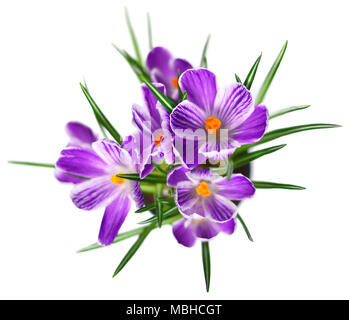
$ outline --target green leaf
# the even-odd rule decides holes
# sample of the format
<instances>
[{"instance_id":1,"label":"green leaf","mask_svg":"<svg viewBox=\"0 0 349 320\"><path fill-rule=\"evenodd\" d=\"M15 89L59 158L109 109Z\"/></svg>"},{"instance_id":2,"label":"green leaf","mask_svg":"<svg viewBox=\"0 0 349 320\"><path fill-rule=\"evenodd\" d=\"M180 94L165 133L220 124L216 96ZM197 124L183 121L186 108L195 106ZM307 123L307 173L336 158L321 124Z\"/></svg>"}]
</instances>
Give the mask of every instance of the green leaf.
<instances>
[{"instance_id":1,"label":"green leaf","mask_svg":"<svg viewBox=\"0 0 349 320\"><path fill-rule=\"evenodd\" d=\"M205 279L206 287L206 291L209 292L210 284L211 268L210 261L210 257L209 242L207 241L203 241L202 244L202 257L203 267Z\"/></svg>"},{"instance_id":2,"label":"green leaf","mask_svg":"<svg viewBox=\"0 0 349 320\"><path fill-rule=\"evenodd\" d=\"M242 83L242 82L238 75L235 73L235 78L238 83Z\"/></svg>"},{"instance_id":3,"label":"green leaf","mask_svg":"<svg viewBox=\"0 0 349 320\"><path fill-rule=\"evenodd\" d=\"M113 275L114 278L125 266L130 260L140 247L143 243L146 238L153 229L152 226L148 226L150 227L144 228L144 229L136 241L124 257L116 269Z\"/></svg>"},{"instance_id":4,"label":"green leaf","mask_svg":"<svg viewBox=\"0 0 349 320\"><path fill-rule=\"evenodd\" d=\"M252 85L258 68L262 55L262 53L257 59L252 67L249 72L244 82L244 85L249 91Z\"/></svg>"},{"instance_id":5,"label":"green leaf","mask_svg":"<svg viewBox=\"0 0 349 320\"><path fill-rule=\"evenodd\" d=\"M107 140L108 138L108 137L104 128L102 124L100 123L102 122L98 114L94 108L93 111L93 112L96 119L99 127L103 135ZM85 79L84 82L84 86L85 88L89 93L87 85Z\"/></svg>"},{"instance_id":6,"label":"green leaf","mask_svg":"<svg viewBox=\"0 0 349 320\"><path fill-rule=\"evenodd\" d=\"M252 242L254 241L244 221L242 218L239 214L237 214L237 218L240 222L249 240Z\"/></svg>"},{"instance_id":7,"label":"green leaf","mask_svg":"<svg viewBox=\"0 0 349 320\"><path fill-rule=\"evenodd\" d=\"M135 211L135 213L141 213L146 212L152 210L153 210L157 207L156 206L155 203L151 204L147 206L141 208Z\"/></svg>"},{"instance_id":8,"label":"green leaf","mask_svg":"<svg viewBox=\"0 0 349 320\"><path fill-rule=\"evenodd\" d=\"M234 170L234 162L232 158L230 156L228 159L228 163L226 173L226 177L227 181L230 181L232 175Z\"/></svg>"},{"instance_id":9,"label":"green leaf","mask_svg":"<svg viewBox=\"0 0 349 320\"><path fill-rule=\"evenodd\" d=\"M148 32L149 48L151 50L153 49L152 32L151 21L149 13L147 13L147 20Z\"/></svg>"},{"instance_id":10,"label":"green leaf","mask_svg":"<svg viewBox=\"0 0 349 320\"><path fill-rule=\"evenodd\" d=\"M166 183L166 177L154 175L149 175L146 177L142 179L139 176L139 174L134 173L136 174L118 174L117 176L124 179L142 182L167 184Z\"/></svg>"},{"instance_id":11,"label":"green leaf","mask_svg":"<svg viewBox=\"0 0 349 320\"><path fill-rule=\"evenodd\" d=\"M129 31L133 45L136 57L138 62L141 66L143 65L143 61L141 55L138 43L130 20L127 8L125 8L125 13L126 21Z\"/></svg>"},{"instance_id":12,"label":"green leaf","mask_svg":"<svg viewBox=\"0 0 349 320\"><path fill-rule=\"evenodd\" d=\"M175 106L158 88L157 88L150 82L144 78L143 77L143 82L147 85L150 90L157 99L164 107L170 114Z\"/></svg>"},{"instance_id":13,"label":"green leaf","mask_svg":"<svg viewBox=\"0 0 349 320\"><path fill-rule=\"evenodd\" d=\"M114 244L118 242L120 242L134 236L138 235L143 232L144 228L145 227L141 227L130 231L118 234L113 243ZM89 251L105 247L98 243L94 243L77 251L77 253L80 253Z\"/></svg>"},{"instance_id":14,"label":"green leaf","mask_svg":"<svg viewBox=\"0 0 349 320\"><path fill-rule=\"evenodd\" d=\"M158 172L160 175L168 177L167 176L167 172L163 170L160 166L153 161L152 160L152 164L153 164L155 168Z\"/></svg>"},{"instance_id":15,"label":"green leaf","mask_svg":"<svg viewBox=\"0 0 349 320\"><path fill-rule=\"evenodd\" d=\"M172 217L178 213L179 212L177 207L175 206L164 212L163 213L162 217L163 219L164 220L168 218ZM146 220L139 223L140 224L146 224L156 222L158 219L157 215L152 217Z\"/></svg>"},{"instance_id":16,"label":"green leaf","mask_svg":"<svg viewBox=\"0 0 349 320\"><path fill-rule=\"evenodd\" d=\"M208 35L207 39L204 46L201 59L200 63L200 67L207 68L207 60L206 55L210 39L210 35Z\"/></svg>"},{"instance_id":17,"label":"green leaf","mask_svg":"<svg viewBox=\"0 0 349 320\"><path fill-rule=\"evenodd\" d=\"M300 186L288 184L284 184L271 182L259 181L252 181L256 189L280 189L299 190L303 190L307 188L305 188Z\"/></svg>"},{"instance_id":18,"label":"green leaf","mask_svg":"<svg viewBox=\"0 0 349 320\"><path fill-rule=\"evenodd\" d=\"M263 102L265 96L270 86L277 71L285 53L286 49L287 49L288 41L286 41L275 61L267 75L258 93L255 103L257 105Z\"/></svg>"},{"instance_id":19,"label":"green leaf","mask_svg":"<svg viewBox=\"0 0 349 320\"><path fill-rule=\"evenodd\" d=\"M150 80L150 78L149 74L145 70L142 65L139 65L139 64L136 60L132 58L126 50L122 50L119 48L114 44L111 45L122 55L122 56L127 62L130 66L133 71L141 83L143 83L143 78Z\"/></svg>"},{"instance_id":20,"label":"green leaf","mask_svg":"<svg viewBox=\"0 0 349 320\"><path fill-rule=\"evenodd\" d=\"M160 199L158 198L156 198L156 215L159 229L160 227L161 229L163 218L163 205Z\"/></svg>"},{"instance_id":21,"label":"green leaf","mask_svg":"<svg viewBox=\"0 0 349 320\"><path fill-rule=\"evenodd\" d=\"M277 117L281 116L288 113L300 110L306 109L310 107L310 105L302 105L300 106L295 106L282 109L277 111L273 113L269 116L269 120L270 120Z\"/></svg>"},{"instance_id":22,"label":"green leaf","mask_svg":"<svg viewBox=\"0 0 349 320\"><path fill-rule=\"evenodd\" d=\"M272 147L259 150L249 153L245 153L239 156L239 157L235 159L232 156L230 160L229 158L229 162L233 161L234 163L234 167L237 168L242 166L263 156L272 153L281 149L285 147L286 145L287 144L282 144L280 145L274 146Z\"/></svg>"},{"instance_id":23,"label":"green leaf","mask_svg":"<svg viewBox=\"0 0 349 320\"><path fill-rule=\"evenodd\" d=\"M100 123L110 134L115 140L115 141L121 145L122 144L122 140L121 136L112 125L104 114L94 101L86 87L84 87L80 82L80 86L91 107L93 111L94 112L98 114L98 118L100 122Z\"/></svg>"},{"instance_id":24,"label":"green leaf","mask_svg":"<svg viewBox=\"0 0 349 320\"><path fill-rule=\"evenodd\" d=\"M141 227L127 232L118 234L113 243L114 244L134 236L141 234L144 230L146 228L151 227L154 229L158 228L157 227L157 223L154 223L150 225L145 227ZM99 243L95 243L83 248L76 253L80 253L98 249L103 248L105 248L105 246L99 244ZM162 225L170 225L179 220L182 219L182 215L176 215L166 219L164 219Z\"/></svg>"},{"instance_id":25,"label":"green leaf","mask_svg":"<svg viewBox=\"0 0 349 320\"><path fill-rule=\"evenodd\" d=\"M30 166L42 167L49 168L54 168L56 167L55 164L39 163L31 162L15 161L8 161L9 164L23 165Z\"/></svg>"},{"instance_id":26,"label":"green leaf","mask_svg":"<svg viewBox=\"0 0 349 320\"><path fill-rule=\"evenodd\" d=\"M309 124L290 127L283 128L274 130L266 133L263 137L262 139L255 143L251 144L245 145L237 149L234 154L236 156L244 152L248 149L264 143L266 143L276 139L287 135L296 133L310 130L323 129L336 128L341 127L340 125L332 124L323 124L319 123L321 124Z\"/></svg>"}]
</instances>

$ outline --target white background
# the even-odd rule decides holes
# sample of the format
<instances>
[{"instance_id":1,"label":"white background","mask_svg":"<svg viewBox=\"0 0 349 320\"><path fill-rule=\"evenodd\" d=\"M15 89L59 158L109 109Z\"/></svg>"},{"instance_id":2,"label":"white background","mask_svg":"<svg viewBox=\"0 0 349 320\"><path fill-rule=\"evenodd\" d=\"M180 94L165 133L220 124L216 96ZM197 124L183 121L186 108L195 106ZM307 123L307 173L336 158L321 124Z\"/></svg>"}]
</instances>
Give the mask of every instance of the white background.
<instances>
[{"instance_id":1,"label":"white background","mask_svg":"<svg viewBox=\"0 0 349 320\"><path fill-rule=\"evenodd\" d=\"M219 298L226 299L300 299L349 298L349 250L348 169L348 36L348 1L112 1L14 1L1 1L0 14L1 178L0 241L0 298L207 299ZM307 187L306 191L258 190L254 199L244 203L240 210L255 239L254 243L248 242L241 226L232 237L221 235L211 243L212 274L210 294L205 293L200 244L189 250L177 244L168 226L153 232L132 260L115 279L110 276L135 239L128 240L108 248L78 255L75 250L96 241L102 212L87 212L76 209L69 198L70 186L58 184L51 169L7 165L7 160L54 162L67 141L63 127L68 120L80 120L97 130L93 115L79 87L79 82L85 79L94 98L123 135L133 133L130 110L132 103L141 103L138 81L125 62L111 46L112 42L133 52L122 10L126 4L129 10L144 56L148 49L146 23L146 12L152 15L154 44L167 47L176 55L198 65L207 33L212 35L208 56L209 67L216 73L221 85L233 81L235 71L243 79L261 50L263 57L252 91L254 95L285 40L289 40L288 50L265 100L270 111L293 105L312 104L312 108L272 120L270 128L318 122L343 124L343 128L308 132L283 138L270 144L288 143L286 148L255 162L254 179L297 184ZM131 229L148 215L138 216L131 214L122 230Z\"/></svg>"}]
</instances>

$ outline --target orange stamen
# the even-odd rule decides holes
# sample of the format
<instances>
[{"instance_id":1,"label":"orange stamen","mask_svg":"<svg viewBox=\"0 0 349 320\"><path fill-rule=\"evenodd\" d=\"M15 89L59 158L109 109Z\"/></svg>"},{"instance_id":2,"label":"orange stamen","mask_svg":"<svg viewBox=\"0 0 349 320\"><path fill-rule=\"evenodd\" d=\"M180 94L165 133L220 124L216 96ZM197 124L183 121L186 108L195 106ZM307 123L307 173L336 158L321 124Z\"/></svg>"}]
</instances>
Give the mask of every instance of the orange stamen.
<instances>
[{"instance_id":1,"label":"orange stamen","mask_svg":"<svg viewBox=\"0 0 349 320\"><path fill-rule=\"evenodd\" d=\"M178 89L179 87L178 82L178 78L173 78L171 81L175 89Z\"/></svg>"},{"instance_id":2,"label":"orange stamen","mask_svg":"<svg viewBox=\"0 0 349 320\"><path fill-rule=\"evenodd\" d=\"M207 197L210 196L211 192L209 189L208 184L207 182L203 181L202 181L196 189L197 194L203 196L203 197Z\"/></svg>"},{"instance_id":3,"label":"orange stamen","mask_svg":"<svg viewBox=\"0 0 349 320\"><path fill-rule=\"evenodd\" d=\"M154 141L155 145L155 146L159 146L163 138L163 135L161 134L157 134L155 137Z\"/></svg>"},{"instance_id":4,"label":"orange stamen","mask_svg":"<svg viewBox=\"0 0 349 320\"><path fill-rule=\"evenodd\" d=\"M205 127L208 132L208 133L212 134L217 132L217 131L221 126L221 121L213 116L211 116L205 120Z\"/></svg>"},{"instance_id":5,"label":"orange stamen","mask_svg":"<svg viewBox=\"0 0 349 320\"><path fill-rule=\"evenodd\" d=\"M126 181L124 180L126 179L118 177L117 175L113 175L111 178L112 183L118 185L122 184ZM121 174L123 173L119 173L117 174Z\"/></svg>"}]
</instances>

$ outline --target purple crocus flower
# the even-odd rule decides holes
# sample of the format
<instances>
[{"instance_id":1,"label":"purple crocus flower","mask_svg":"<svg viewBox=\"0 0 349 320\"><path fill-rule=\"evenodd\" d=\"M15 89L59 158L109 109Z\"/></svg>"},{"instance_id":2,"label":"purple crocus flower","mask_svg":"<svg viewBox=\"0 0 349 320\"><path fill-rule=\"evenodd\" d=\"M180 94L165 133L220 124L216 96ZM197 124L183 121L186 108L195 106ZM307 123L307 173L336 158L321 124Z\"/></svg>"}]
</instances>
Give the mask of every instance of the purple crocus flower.
<instances>
[{"instance_id":1,"label":"purple crocus flower","mask_svg":"<svg viewBox=\"0 0 349 320\"><path fill-rule=\"evenodd\" d=\"M116 175L123 173L135 173L136 169L131 155L124 149L115 142L104 139L93 143L91 149L87 149L72 147L68 147L62 151L59 159L56 164L59 169L67 173L88 178L82 183L75 185L72 191L71 196L74 203L78 208L85 210L89 210L106 207L100 229L99 236L99 242L104 245L108 245L113 242L130 209L131 203L131 199L135 201L138 207L142 207L144 203L143 195L138 182L122 179Z\"/></svg>"},{"instance_id":2,"label":"purple crocus flower","mask_svg":"<svg viewBox=\"0 0 349 320\"><path fill-rule=\"evenodd\" d=\"M179 80L182 91L187 90L187 100L183 101L175 108L170 116L170 121L171 127L175 135L190 140L197 139L199 156L217 160L221 160L226 158L233 153L236 148L243 144L249 144L257 141L263 136L267 126L267 120L268 116L266 107L262 105L254 106L250 92L241 84L237 83L233 84L221 89L217 90L216 77L212 72L206 69L191 69L183 73Z\"/></svg>"},{"instance_id":3,"label":"purple crocus flower","mask_svg":"<svg viewBox=\"0 0 349 320\"><path fill-rule=\"evenodd\" d=\"M177 101L179 97L178 88L178 69L182 73L188 69L191 69L192 67L188 61L181 59L175 59L168 50L162 47L154 47L150 52L147 57L146 63L149 71L150 75L152 81L161 83L165 85L168 96Z\"/></svg>"},{"instance_id":4,"label":"purple crocus flower","mask_svg":"<svg viewBox=\"0 0 349 320\"><path fill-rule=\"evenodd\" d=\"M147 86L143 84L141 88L144 100L144 106L134 105L132 110L133 112L133 120L134 122L140 130L140 134L134 136L136 145L137 145L136 150L139 150L139 169L140 177L143 178L154 169L152 162L159 163L163 158L167 164L171 164L174 162L175 158L173 150L173 137L170 125L168 112L157 100ZM153 84L161 91L165 94L165 88L163 84Z\"/></svg>"},{"instance_id":5,"label":"purple crocus flower","mask_svg":"<svg viewBox=\"0 0 349 320\"><path fill-rule=\"evenodd\" d=\"M92 147L92 143L98 140L98 136L87 126L79 122L68 122L65 127L66 132L68 135L70 140L67 146L74 147L78 147L82 148L91 149ZM77 184L83 182L84 180L80 178L70 175L64 172L57 168L55 172L55 176L60 182L71 183Z\"/></svg>"},{"instance_id":6,"label":"purple crocus flower","mask_svg":"<svg viewBox=\"0 0 349 320\"><path fill-rule=\"evenodd\" d=\"M207 241L215 237L221 232L231 235L235 231L236 223L235 219L232 219L226 222L222 223L213 222L208 219L199 216L195 217L185 218L177 222L173 226L173 233L177 241L181 244L187 247L191 247L195 244L197 237L202 241Z\"/></svg>"},{"instance_id":7,"label":"purple crocus flower","mask_svg":"<svg viewBox=\"0 0 349 320\"><path fill-rule=\"evenodd\" d=\"M255 194L255 189L251 181L241 174L233 174L230 181L214 172L207 169L198 169L192 172L184 167L179 166L172 169L169 173L167 179L167 184L172 187L176 188L175 199L176 204L182 214L187 217L198 215L216 222L222 223L234 218L237 211L237 207L231 200L243 200L251 197Z\"/></svg>"}]
</instances>

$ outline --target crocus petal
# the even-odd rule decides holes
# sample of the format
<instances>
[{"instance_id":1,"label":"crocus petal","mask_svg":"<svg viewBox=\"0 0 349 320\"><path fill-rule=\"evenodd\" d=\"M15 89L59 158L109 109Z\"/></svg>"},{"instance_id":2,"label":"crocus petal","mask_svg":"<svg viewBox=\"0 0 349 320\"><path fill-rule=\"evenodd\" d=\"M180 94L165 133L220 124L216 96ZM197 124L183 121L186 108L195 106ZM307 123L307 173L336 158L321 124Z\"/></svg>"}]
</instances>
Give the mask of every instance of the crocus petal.
<instances>
[{"instance_id":1,"label":"crocus petal","mask_svg":"<svg viewBox=\"0 0 349 320\"><path fill-rule=\"evenodd\" d=\"M202 154L198 149L203 145L202 141L195 140L183 138L175 136L174 141L174 152L176 157L178 161L184 163L185 166L190 169L193 169L206 162L207 157Z\"/></svg>"},{"instance_id":2,"label":"crocus petal","mask_svg":"<svg viewBox=\"0 0 349 320\"><path fill-rule=\"evenodd\" d=\"M73 202L78 208L86 210L90 210L99 208L107 205L112 202L120 187L112 183L109 176L104 176L100 177L91 179L79 184L75 185L71 193L71 197Z\"/></svg>"},{"instance_id":3,"label":"crocus petal","mask_svg":"<svg viewBox=\"0 0 349 320\"><path fill-rule=\"evenodd\" d=\"M172 75L172 71L170 67L170 61L173 59L171 53L166 49L162 47L154 47L149 53L147 57L146 64L151 74L152 70L156 69L162 73L165 77L166 75L170 76Z\"/></svg>"},{"instance_id":4,"label":"crocus petal","mask_svg":"<svg viewBox=\"0 0 349 320\"><path fill-rule=\"evenodd\" d=\"M253 143L257 141L264 135L267 125L268 113L266 107L262 105L257 105L251 115L242 123L234 129L232 134L232 138L241 144L246 144Z\"/></svg>"},{"instance_id":5,"label":"crocus petal","mask_svg":"<svg viewBox=\"0 0 349 320\"><path fill-rule=\"evenodd\" d=\"M194 171L193 171L187 175L190 180L197 183L203 181L214 182L221 179L221 176L220 176L216 173L213 171L206 169L198 169Z\"/></svg>"},{"instance_id":6,"label":"crocus petal","mask_svg":"<svg viewBox=\"0 0 349 320\"><path fill-rule=\"evenodd\" d=\"M139 183L135 181L129 181L129 183L131 187L131 196L134 201L135 201L137 208L140 208L144 206L144 196Z\"/></svg>"},{"instance_id":7,"label":"crocus petal","mask_svg":"<svg viewBox=\"0 0 349 320\"><path fill-rule=\"evenodd\" d=\"M205 217L210 218L215 221L218 222L224 222L229 220L233 218L237 211L237 208L235 204L224 197L220 195L216 194L214 194L203 201L204 209L205 213Z\"/></svg>"},{"instance_id":8,"label":"crocus petal","mask_svg":"<svg viewBox=\"0 0 349 320\"><path fill-rule=\"evenodd\" d=\"M205 120L207 119L207 115L205 109L194 103L187 100L185 100L178 105L173 111L170 116L170 121L171 127L176 136L185 137L189 134L193 135L197 129L205 129ZM206 138L205 130L201 132L196 132L202 135L202 138Z\"/></svg>"},{"instance_id":9,"label":"crocus petal","mask_svg":"<svg viewBox=\"0 0 349 320\"><path fill-rule=\"evenodd\" d=\"M175 73L178 74L178 69L182 75L186 70L191 69L192 69L192 65L187 61L186 60L177 58L177 59L174 60L173 64L173 68Z\"/></svg>"},{"instance_id":10,"label":"crocus petal","mask_svg":"<svg viewBox=\"0 0 349 320\"><path fill-rule=\"evenodd\" d=\"M119 145L116 142L105 139L103 139L96 142L94 142L92 146L95 151L108 165L113 167L118 166L128 168L132 168L134 167L132 159L130 154Z\"/></svg>"},{"instance_id":11,"label":"crocus petal","mask_svg":"<svg viewBox=\"0 0 349 320\"><path fill-rule=\"evenodd\" d=\"M97 136L96 136L90 128L83 124L78 122L68 122L66 126L66 131L71 141L70 140L70 145L91 147L92 143L98 140Z\"/></svg>"},{"instance_id":12,"label":"crocus petal","mask_svg":"<svg viewBox=\"0 0 349 320\"><path fill-rule=\"evenodd\" d=\"M132 111L133 121L136 126L142 131L147 131L150 135L152 131L151 125L151 121L150 116L147 109L143 106L135 105L132 106Z\"/></svg>"},{"instance_id":13,"label":"crocus petal","mask_svg":"<svg viewBox=\"0 0 349 320\"><path fill-rule=\"evenodd\" d=\"M194 234L191 226L186 219L182 219L174 224L173 227L173 233L177 241L181 244L187 247L191 247L195 244L196 238Z\"/></svg>"},{"instance_id":14,"label":"crocus petal","mask_svg":"<svg viewBox=\"0 0 349 320\"><path fill-rule=\"evenodd\" d=\"M203 208L197 205L199 200L198 196L195 191L195 187L192 182L188 181L182 181L177 184L176 192L174 198L176 204L182 214L186 216L190 216L196 213L202 216L204 215Z\"/></svg>"},{"instance_id":15,"label":"crocus petal","mask_svg":"<svg viewBox=\"0 0 349 320\"><path fill-rule=\"evenodd\" d=\"M105 245L109 245L113 242L129 211L130 210L131 202L129 198L126 193L122 192L116 196L113 202L106 207L105 211L101 225L98 239L99 239L100 244Z\"/></svg>"},{"instance_id":16,"label":"crocus petal","mask_svg":"<svg viewBox=\"0 0 349 320\"><path fill-rule=\"evenodd\" d=\"M203 144L200 149L199 152L203 157L214 160L218 161L219 160L223 160L227 158L232 154L233 154L237 147L232 144L230 144L226 141L218 141L215 143L211 143Z\"/></svg>"},{"instance_id":17,"label":"crocus petal","mask_svg":"<svg viewBox=\"0 0 349 320\"><path fill-rule=\"evenodd\" d=\"M191 222L194 224L193 228L195 231L196 236L199 238L206 239L210 239L216 236L220 231L220 229L217 223L209 221L208 219L203 219L202 221L198 222Z\"/></svg>"},{"instance_id":18,"label":"crocus petal","mask_svg":"<svg viewBox=\"0 0 349 320\"><path fill-rule=\"evenodd\" d=\"M152 129L155 130L161 126L161 122L162 120L159 113L157 109L157 104L159 103L157 99L147 86L143 84L142 83L141 88L143 96L143 99L149 115L152 122ZM153 83L154 86L158 89L164 94L166 94L164 85L160 83Z\"/></svg>"},{"instance_id":19,"label":"crocus petal","mask_svg":"<svg viewBox=\"0 0 349 320\"><path fill-rule=\"evenodd\" d=\"M250 92L241 84L237 83L224 88L219 90L217 96L215 100L214 109L213 115L222 122L222 128L229 129L233 129L235 128L247 119L252 112L254 107L252 102L252 98Z\"/></svg>"},{"instance_id":20,"label":"crocus petal","mask_svg":"<svg viewBox=\"0 0 349 320\"><path fill-rule=\"evenodd\" d=\"M249 198L253 196L255 192L255 188L253 184L249 179L244 176L240 174L235 174L231 176L230 182L223 178L220 179L222 180L216 183L216 192L222 196L227 198L231 200L243 200Z\"/></svg>"},{"instance_id":21,"label":"crocus petal","mask_svg":"<svg viewBox=\"0 0 349 320\"><path fill-rule=\"evenodd\" d=\"M167 176L167 184L168 186L176 188L179 182L188 180L188 178L186 174L188 172L190 172L190 170L182 166L176 166L170 170Z\"/></svg>"},{"instance_id":22,"label":"crocus petal","mask_svg":"<svg viewBox=\"0 0 349 320\"><path fill-rule=\"evenodd\" d=\"M217 92L216 78L214 74L209 70L199 68L201 69L191 69L184 72L181 76L179 80L180 86L183 92L187 90L187 99L193 103L197 105L203 110L209 113L212 112Z\"/></svg>"},{"instance_id":23,"label":"crocus petal","mask_svg":"<svg viewBox=\"0 0 349 320\"><path fill-rule=\"evenodd\" d=\"M236 227L236 223L235 219L232 219L228 221L223 223L217 223L216 225L220 227L221 231L225 233L230 235L234 232Z\"/></svg>"},{"instance_id":24,"label":"crocus petal","mask_svg":"<svg viewBox=\"0 0 349 320\"><path fill-rule=\"evenodd\" d=\"M64 172L88 178L93 178L105 174L108 166L94 151L89 149L75 148L67 148L62 151L58 160L56 164L57 168Z\"/></svg>"},{"instance_id":25,"label":"crocus petal","mask_svg":"<svg viewBox=\"0 0 349 320\"><path fill-rule=\"evenodd\" d=\"M72 175L64 172L58 169L56 170L55 171L55 176L58 181L65 183L71 183L76 184L81 183L87 180L83 179L82 179Z\"/></svg>"}]
</instances>

